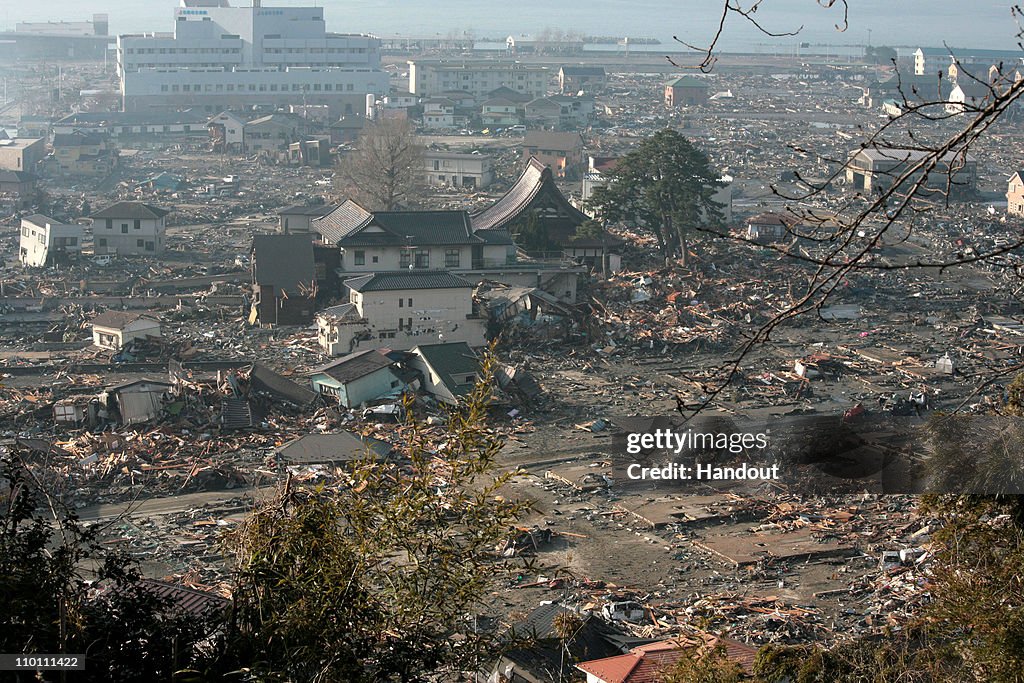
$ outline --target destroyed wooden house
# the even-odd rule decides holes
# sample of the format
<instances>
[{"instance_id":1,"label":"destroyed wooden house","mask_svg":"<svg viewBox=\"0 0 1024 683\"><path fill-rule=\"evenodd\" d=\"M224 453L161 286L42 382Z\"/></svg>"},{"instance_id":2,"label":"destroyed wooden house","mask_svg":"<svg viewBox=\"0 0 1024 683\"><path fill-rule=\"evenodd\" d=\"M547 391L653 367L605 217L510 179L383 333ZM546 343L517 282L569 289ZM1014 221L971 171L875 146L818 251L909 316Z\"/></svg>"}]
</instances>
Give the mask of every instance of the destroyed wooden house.
<instances>
[{"instance_id":1,"label":"destroyed wooden house","mask_svg":"<svg viewBox=\"0 0 1024 683\"><path fill-rule=\"evenodd\" d=\"M300 234L281 235L258 235L253 238L252 279L254 297L249 317L250 324L271 325L297 325L311 322L314 314L317 287L313 246L308 236Z\"/></svg>"},{"instance_id":2,"label":"destroyed wooden house","mask_svg":"<svg viewBox=\"0 0 1024 683\"><path fill-rule=\"evenodd\" d=\"M506 635L507 639L517 645L505 650L489 669L482 672L478 680L497 681L515 681L521 683L547 683L551 681L576 679L579 675L574 669L574 663L583 660L620 655L630 647L646 641L634 638L593 614L579 613L556 603L539 606L520 620L512 624Z\"/></svg>"},{"instance_id":3,"label":"destroyed wooden house","mask_svg":"<svg viewBox=\"0 0 1024 683\"><path fill-rule=\"evenodd\" d=\"M480 368L480 360L465 342L418 345L410 351L409 365L422 374L424 390L440 402L451 405L457 405L461 399L471 392L479 376Z\"/></svg>"},{"instance_id":4,"label":"destroyed wooden house","mask_svg":"<svg viewBox=\"0 0 1024 683\"><path fill-rule=\"evenodd\" d=\"M313 370L309 376L314 391L323 396L330 402L351 409L388 395L394 395L402 391L404 384L394 369L395 362L379 350L370 349L350 354L330 363Z\"/></svg>"},{"instance_id":5,"label":"destroyed wooden house","mask_svg":"<svg viewBox=\"0 0 1024 683\"><path fill-rule=\"evenodd\" d=\"M108 416L119 415L120 423L126 425L144 424L156 419L162 412L169 399L170 383L149 379L140 379L127 382L107 388L105 392L100 395L101 401L105 403L108 409Z\"/></svg>"},{"instance_id":6,"label":"destroyed wooden house","mask_svg":"<svg viewBox=\"0 0 1024 683\"><path fill-rule=\"evenodd\" d=\"M134 340L145 340L151 337L159 338L161 334L161 326L159 321L143 313L131 312L107 311L97 316L91 320L93 344L100 348L118 351Z\"/></svg>"}]
</instances>

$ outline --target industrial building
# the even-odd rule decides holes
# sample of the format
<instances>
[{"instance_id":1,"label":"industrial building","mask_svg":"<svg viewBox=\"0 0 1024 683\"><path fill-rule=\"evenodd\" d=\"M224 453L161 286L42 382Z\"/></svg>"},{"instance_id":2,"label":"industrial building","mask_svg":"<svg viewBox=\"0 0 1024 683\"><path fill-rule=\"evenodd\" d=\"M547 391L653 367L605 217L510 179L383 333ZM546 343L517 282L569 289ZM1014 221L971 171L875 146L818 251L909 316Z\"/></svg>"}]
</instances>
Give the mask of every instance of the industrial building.
<instances>
[{"instance_id":1,"label":"industrial building","mask_svg":"<svg viewBox=\"0 0 1024 683\"><path fill-rule=\"evenodd\" d=\"M322 7L263 7L260 0L247 7L231 7L227 0L183 0L175 12L174 33L153 33L118 36L117 59L124 110L200 108L210 114L230 109L273 108L290 104L327 105L333 117L363 111L367 94L387 95L389 78L380 68L380 40L370 35L327 33Z\"/></svg>"}]
</instances>

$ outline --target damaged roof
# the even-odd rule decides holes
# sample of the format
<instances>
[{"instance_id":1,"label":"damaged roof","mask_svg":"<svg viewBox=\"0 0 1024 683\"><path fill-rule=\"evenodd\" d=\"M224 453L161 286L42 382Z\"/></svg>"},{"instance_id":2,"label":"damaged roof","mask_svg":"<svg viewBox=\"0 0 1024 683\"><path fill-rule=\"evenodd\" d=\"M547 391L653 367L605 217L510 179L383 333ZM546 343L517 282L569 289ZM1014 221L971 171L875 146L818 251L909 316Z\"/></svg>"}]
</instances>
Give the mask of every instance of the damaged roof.
<instances>
[{"instance_id":1,"label":"damaged roof","mask_svg":"<svg viewBox=\"0 0 1024 683\"><path fill-rule=\"evenodd\" d=\"M350 354L332 362L313 369L310 375L324 374L342 383L348 383L370 374L382 368L388 367L395 362L376 349L370 349Z\"/></svg>"}]
</instances>

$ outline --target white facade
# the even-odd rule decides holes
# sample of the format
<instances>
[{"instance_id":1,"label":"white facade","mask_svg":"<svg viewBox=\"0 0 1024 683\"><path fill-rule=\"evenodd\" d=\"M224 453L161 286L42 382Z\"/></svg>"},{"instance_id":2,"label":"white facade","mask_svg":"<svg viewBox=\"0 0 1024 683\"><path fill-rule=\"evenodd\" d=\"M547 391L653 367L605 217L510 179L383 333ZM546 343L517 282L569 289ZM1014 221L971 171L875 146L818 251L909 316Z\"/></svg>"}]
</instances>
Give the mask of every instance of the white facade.
<instances>
[{"instance_id":1,"label":"white facade","mask_svg":"<svg viewBox=\"0 0 1024 683\"><path fill-rule=\"evenodd\" d=\"M450 128L454 127L456 123L455 110L455 103L448 100L428 100L423 102L423 116L422 118L423 126L427 128Z\"/></svg>"},{"instance_id":2,"label":"white facade","mask_svg":"<svg viewBox=\"0 0 1024 683\"><path fill-rule=\"evenodd\" d=\"M478 100L482 100L489 93L503 86L532 97L538 97L546 94L551 75L547 67L511 61L480 60L476 61L462 60L409 60L409 91L421 97L435 95L451 90L460 90L468 93Z\"/></svg>"},{"instance_id":3,"label":"white facade","mask_svg":"<svg viewBox=\"0 0 1024 683\"><path fill-rule=\"evenodd\" d=\"M319 344L330 356L338 356L369 348L386 347L395 350L407 350L417 345L444 342L465 342L474 348L485 345L486 319L474 316L471 286L464 289L417 289L364 292L350 291L351 310L344 306L327 309L316 316ZM337 315L343 309L349 309L345 315Z\"/></svg>"},{"instance_id":4,"label":"white facade","mask_svg":"<svg viewBox=\"0 0 1024 683\"><path fill-rule=\"evenodd\" d=\"M358 247L348 248L343 251L341 267L345 272L355 274L373 272L415 269L434 269L441 268L454 272L504 267L515 262L515 247L503 244L457 245L435 245L417 246L411 249L396 245L387 245L375 247ZM316 231L316 224L314 220L311 230Z\"/></svg>"},{"instance_id":5,"label":"white facade","mask_svg":"<svg viewBox=\"0 0 1024 683\"><path fill-rule=\"evenodd\" d=\"M241 106L303 104L326 104L339 112L346 103L354 114L362 111L367 93L386 95L388 90L388 77L380 68L380 40L373 36L326 33L323 7L264 7L256 0L253 7L177 7L174 33L118 36L118 65L125 110L171 106L201 106L210 111Z\"/></svg>"},{"instance_id":6,"label":"white facade","mask_svg":"<svg viewBox=\"0 0 1024 683\"><path fill-rule=\"evenodd\" d=\"M423 156L426 182L431 185L449 185L468 188L485 188L493 182L494 176L492 165L492 159L488 156L478 154L462 153L434 152L426 151Z\"/></svg>"},{"instance_id":7,"label":"white facade","mask_svg":"<svg viewBox=\"0 0 1024 683\"><path fill-rule=\"evenodd\" d=\"M115 254L120 256L133 255L158 255L165 250L165 218L115 218L98 218L93 220L94 253L99 254Z\"/></svg>"},{"instance_id":8,"label":"white facade","mask_svg":"<svg viewBox=\"0 0 1024 683\"><path fill-rule=\"evenodd\" d=\"M22 219L19 249L19 259L22 264L32 267L43 267L63 258L76 256L80 253L83 233L83 228L79 225L61 224L42 215L35 215Z\"/></svg>"},{"instance_id":9,"label":"white facade","mask_svg":"<svg viewBox=\"0 0 1024 683\"><path fill-rule=\"evenodd\" d=\"M155 337L161 337L161 330L159 322L145 317L141 317L122 326L106 326L98 324L93 324L93 344L98 347L116 351L132 340L139 339L144 339L150 336Z\"/></svg>"}]
</instances>

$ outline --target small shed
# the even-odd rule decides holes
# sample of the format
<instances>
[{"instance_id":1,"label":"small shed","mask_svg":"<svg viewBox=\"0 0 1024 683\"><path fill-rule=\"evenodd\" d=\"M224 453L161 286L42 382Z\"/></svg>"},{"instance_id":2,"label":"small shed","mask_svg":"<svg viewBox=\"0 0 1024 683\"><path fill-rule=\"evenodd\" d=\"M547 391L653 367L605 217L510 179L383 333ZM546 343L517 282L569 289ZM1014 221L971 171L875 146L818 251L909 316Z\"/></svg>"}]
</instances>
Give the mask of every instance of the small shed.
<instances>
[{"instance_id":1,"label":"small shed","mask_svg":"<svg viewBox=\"0 0 1024 683\"><path fill-rule=\"evenodd\" d=\"M161 337L160 321L140 313L108 311L99 315L92 320L93 344L98 347L113 350L118 350L134 339L144 339L148 337Z\"/></svg>"},{"instance_id":2,"label":"small shed","mask_svg":"<svg viewBox=\"0 0 1024 683\"><path fill-rule=\"evenodd\" d=\"M106 391L104 397L109 407L113 403L121 417L121 422L125 425L140 424L148 422L156 418L162 410L171 387L170 383L148 379L140 379L109 387Z\"/></svg>"}]
</instances>

